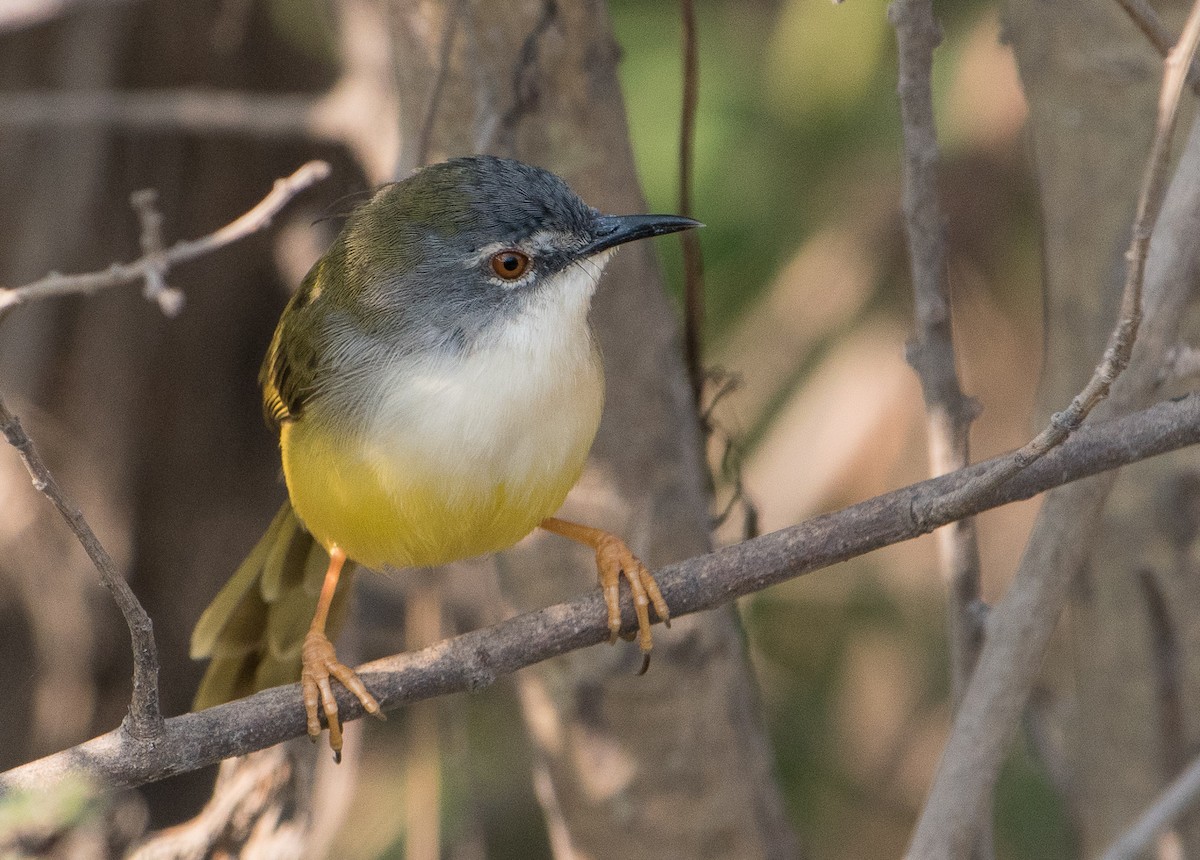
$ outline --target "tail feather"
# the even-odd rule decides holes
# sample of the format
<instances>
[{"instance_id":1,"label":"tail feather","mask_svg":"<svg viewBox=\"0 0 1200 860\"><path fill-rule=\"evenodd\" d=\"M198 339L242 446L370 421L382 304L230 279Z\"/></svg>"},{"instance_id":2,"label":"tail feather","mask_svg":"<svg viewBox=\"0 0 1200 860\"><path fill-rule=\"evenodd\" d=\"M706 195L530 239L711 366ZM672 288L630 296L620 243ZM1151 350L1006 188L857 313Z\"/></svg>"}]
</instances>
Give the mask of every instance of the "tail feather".
<instances>
[{"instance_id":1,"label":"tail feather","mask_svg":"<svg viewBox=\"0 0 1200 860\"><path fill-rule=\"evenodd\" d=\"M302 643L313 617L329 556L300 523L289 502L284 504L258 543L202 615L193 631L190 652L193 659L212 658L193 703L195 711L238 698L262 689L299 680ZM333 640L345 616L353 573L352 565L342 573L325 630Z\"/></svg>"}]
</instances>

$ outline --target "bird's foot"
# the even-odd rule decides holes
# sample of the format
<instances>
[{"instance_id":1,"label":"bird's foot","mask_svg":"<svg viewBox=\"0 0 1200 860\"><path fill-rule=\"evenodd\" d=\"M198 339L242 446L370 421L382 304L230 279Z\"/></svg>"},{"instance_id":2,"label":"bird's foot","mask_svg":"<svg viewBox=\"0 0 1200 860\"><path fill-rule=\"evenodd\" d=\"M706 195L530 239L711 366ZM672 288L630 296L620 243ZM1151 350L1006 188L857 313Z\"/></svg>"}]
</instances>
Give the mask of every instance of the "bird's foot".
<instances>
[{"instance_id":1,"label":"bird's foot","mask_svg":"<svg viewBox=\"0 0 1200 860\"><path fill-rule=\"evenodd\" d=\"M316 743L321 731L319 716L320 709L324 710L329 729L329 741L336 762L341 761L342 735L337 703L330 681L331 675L358 698L365 710L381 719L386 719L377 702L354 671L337 660L335 648L325 634L316 629L308 631L303 644L301 683L309 736Z\"/></svg>"},{"instance_id":2,"label":"bird's foot","mask_svg":"<svg viewBox=\"0 0 1200 860\"><path fill-rule=\"evenodd\" d=\"M595 550L599 579L607 608L610 642L615 642L620 633L621 619L619 600L619 579L624 576L632 592L638 624L637 641L643 653L643 662L639 674L643 674L648 669L650 656L653 645L648 606L653 605L656 613L666 626L670 627L669 609L651 572L619 537L604 532L596 543Z\"/></svg>"}]
</instances>

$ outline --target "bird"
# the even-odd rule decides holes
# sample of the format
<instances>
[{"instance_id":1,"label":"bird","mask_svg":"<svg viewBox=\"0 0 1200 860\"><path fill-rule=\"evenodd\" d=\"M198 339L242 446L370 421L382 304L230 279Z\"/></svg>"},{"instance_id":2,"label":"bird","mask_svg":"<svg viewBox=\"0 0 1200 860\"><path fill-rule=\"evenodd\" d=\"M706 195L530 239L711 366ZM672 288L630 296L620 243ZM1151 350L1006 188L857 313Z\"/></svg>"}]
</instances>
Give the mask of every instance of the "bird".
<instances>
[{"instance_id":1,"label":"bird","mask_svg":"<svg viewBox=\"0 0 1200 860\"><path fill-rule=\"evenodd\" d=\"M316 742L324 714L335 759L340 760L342 734L332 679L346 687L370 714L384 715L358 674L338 660L333 641L344 619L355 568L383 571L431 567L509 548L539 527L593 549L612 643L620 633L619 587L623 578L634 597L644 672L652 646L650 608L669 625L670 611L652 574L618 535L554 516L582 472L600 421L604 397L603 365L589 319L590 304L607 261L623 243L703 226L678 215L609 215L589 206L557 174L519 161L476 154L433 164L379 190L350 214L339 234L303 280L280 317L259 375L266 419L277 432L288 498L249 554L199 618L190 641L193 659L211 658L193 704L197 710L299 679L308 733Z\"/></svg>"}]
</instances>

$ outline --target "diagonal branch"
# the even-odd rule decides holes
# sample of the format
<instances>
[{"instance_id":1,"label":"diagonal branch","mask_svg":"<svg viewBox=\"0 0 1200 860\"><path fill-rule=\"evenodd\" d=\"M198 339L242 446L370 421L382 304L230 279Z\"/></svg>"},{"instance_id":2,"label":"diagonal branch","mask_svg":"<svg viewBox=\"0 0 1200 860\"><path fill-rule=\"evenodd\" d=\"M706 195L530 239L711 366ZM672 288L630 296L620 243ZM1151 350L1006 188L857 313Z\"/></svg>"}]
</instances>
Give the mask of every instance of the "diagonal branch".
<instances>
[{"instance_id":1,"label":"diagonal branch","mask_svg":"<svg viewBox=\"0 0 1200 860\"><path fill-rule=\"evenodd\" d=\"M1192 807L1200 800L1200 758L1197 758L1166 788L1142 815L1104 854L1099 860L1136 860L1151 848L1157 835Z\"/></svg>"},{"instance_id":2,"label":"diagonal branch","mask_svg":"<svg viewBox=\"0 0 1200 860\"><path fill-rule=\"evenodd\" d=\"M1175 43L1175 35L1168 29L1152 6L1145 0L1117 0L1118 3L1162 57L1166 58ZM1200 69L1193 60L1187 72L1187 81L1196 94L1200 96Z\"/></svg>"},{"instance_id":3,"label":"diagonal branch","mask_svg":"<svg viewBox=\"0 0 1200 860\"><path fill-rule=\"evenodd\" d=\"M922 535L946 523L946 507L938 502L976 475L1015 455L1008 456L906 487L786 529L666 567L656 576L676 616L718 607L734 599L888 545ZM166 721L164 734L153 746L133 744L118 730L0 775L0 791L43 788L72 773L117 787L139 785L260 749L307 733L298 684L261 692L249 698ZM444 641L426 649L383 659L359 667L381 704L388 709L435 696L484 688L503 676L546 659L605 641L608 637L603 599L597 592ZM1172 400L1112 422L1081 429L1071 440L985 497L975 496L948 515L959 518L1038 494L1050 488L1200 442L1200 393ZM339 688L339 710L347 720L361 716L361 703ZM626 630L636 629L631 602L626 594L622 607Z\"/></svg>"},{"instance_id":4,"label":"diagonal branch","mask_svg":"<svg viewBox=\"0 0 1200 860\"><path fill-rule=\"evenodd\" d=\"M22 427L18 418L9 411L0 397L0 431L16 450L30 475L34 487L49 499L66 521L99 572L103 583L112 595L123 615L131 635L134 663L132 696L127 723L128 733L136 743L153 742L163 734L164 724L159 705L158 682L159 665L151 620L78 508L63 492ZM124 738L123 729L118 732Z\"/></svg>"},{"instance_id":5,"label":"diagonal branch","mask_svg":"<svg viewBox=\"0 0 1200 860\"><path fill-rule=\"evenodd\" d=\"M289 177L277 180L273 189L260 203L219 230L195 240L182 241L167 249L162 245L161 216L154 207L154 192L137 192L130 199L141 220L143 257L129 264L116 264L101 272L72 275L52 274L36 282L14 288L0 288L0 317L19 304L54 297L89 293L143 280L147 298L155 300L167 314L180 307L181 295L166 286L165 276L172 266L217 250L267 226L275 215L298 193L328 175L330 165L315 160L304 165ZM18 420L0 398L0 432L18 452L36 488L55 505L79 540L123 614L130 631L134 656L133 689L127 727L131 736L139 742L154 741L164 732L158 692L158 660L151 621L77 506L63 493Z\"/></svg>"}]
</instances>

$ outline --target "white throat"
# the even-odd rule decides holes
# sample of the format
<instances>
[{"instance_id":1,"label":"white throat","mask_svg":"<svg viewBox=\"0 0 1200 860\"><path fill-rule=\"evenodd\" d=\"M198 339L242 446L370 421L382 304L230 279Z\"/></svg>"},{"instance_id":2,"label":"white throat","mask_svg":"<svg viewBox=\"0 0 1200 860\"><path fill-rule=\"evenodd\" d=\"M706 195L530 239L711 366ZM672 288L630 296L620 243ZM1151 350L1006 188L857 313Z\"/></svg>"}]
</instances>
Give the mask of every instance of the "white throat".
<instances>
[{"instance_id":1,"label":"white throat","mask_svg":"<svg viewBox=\"0 0 1200 860\"><path fill-rule=\"evenodd\" d=\"M598 426L604 389L602 365L587 322L590 303L609 251L579 265L571 265L540 286L520 313L500 322L465 354L431 356L423 360L404 359L385 369L377 403L362 440L382 464L394 461L395 454L402 450L408 463L422 463L438 474L469 472L516 489L524 484L582 463Z\"/></svg>"}]
</instances>

